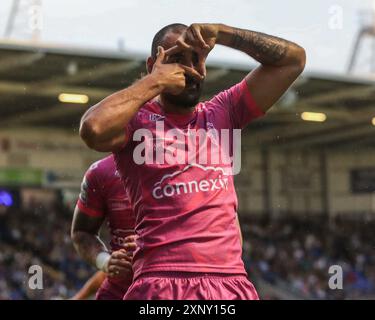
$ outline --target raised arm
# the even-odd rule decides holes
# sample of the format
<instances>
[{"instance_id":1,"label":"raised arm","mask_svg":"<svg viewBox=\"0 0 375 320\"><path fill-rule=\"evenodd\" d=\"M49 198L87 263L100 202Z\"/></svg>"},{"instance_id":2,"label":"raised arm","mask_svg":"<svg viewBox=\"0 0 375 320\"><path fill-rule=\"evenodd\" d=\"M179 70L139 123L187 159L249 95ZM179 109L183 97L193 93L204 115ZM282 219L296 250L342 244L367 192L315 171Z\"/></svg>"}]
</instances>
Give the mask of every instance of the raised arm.
<instances>
[{"instance_id":1,"label":"raised arm","mask_svg":"<svg viewBox=\"0 0 375 320\"><path fill-rule=\"evenodd\" d=\"M129 87L113 94L107 97L86 111L81 120L80 127L80 135L88 147L100 152L106 152L113 151L125 143L125 127L137 112L142 105L147 101L158 95L160 91L160 86L154 75L148 75Z\"/></svg>"},{"instance_id":2,"label":"raised arm","mask_svg":"<svg viewBox=\"0 0 375 320\"><path fill-rule=\"evenodd\" d=\"M158 55L153 67L152 72L129 87L113 94L107 97L100 102L89 109L82 117L80 127L80 135L88 147L101 152L106 152L115 151L124 144L127 138L125 135L125 128L141 107L148 101L157 96L162 92L168 92L176 94L183 90L185 86L185 72L194 77L202 78L200 74L191 68L175 63L165 64L165 54L163 48L159 47Z\"/></svg>"},{"instance_id":3,"label":"raised arm","mask_svg":"<svg viewBox=\"0 0 375 320\"><path fill-rule=\"evenodd\" d=\"M305 66L306 56L303 48L292 42L276 37L262 33L220 25L217 43L242 51L262 64L247 75L246 80L249 89L258 105L263 111L267 111L286 91L302 72Z\"/></svg>"},{"instance_id":4,"label":"raised arm","mask_svg":"<svg viewBox=\"0 0 375 320\"><path fill-rule=\"evenodd\" d=\"M199 54L202 73L205 73L205 61L207 56L216 44L223 45L244 52L259 62L261 65L247 75L246 81L254 99L259 107L265 112L279 99L296 79L304 69L306 59L305 50L301 47L294 43L283 39L262 33L233 27L222 24L192 24L179 38L176 42L176 46L166 51L169 55L180 50L188 50L194 48Z\"/></svg>"}]
</instances>

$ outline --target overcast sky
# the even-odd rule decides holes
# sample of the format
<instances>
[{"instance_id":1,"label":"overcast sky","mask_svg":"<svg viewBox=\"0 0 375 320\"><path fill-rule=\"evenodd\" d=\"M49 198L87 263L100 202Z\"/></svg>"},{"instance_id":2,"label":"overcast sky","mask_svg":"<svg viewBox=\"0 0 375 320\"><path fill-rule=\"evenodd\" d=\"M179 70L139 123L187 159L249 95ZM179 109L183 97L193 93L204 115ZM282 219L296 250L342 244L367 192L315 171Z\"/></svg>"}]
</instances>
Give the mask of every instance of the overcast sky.
<instances>
[{"instance_id":1,"label":"overcast sky","mask_svg":"<svg viewBox=\"0 0 375 320\"><path fill-rule=\"evenodd\" d=\"M346 69L356 35L360 26L360 10L371 9L373 0L223 0L82 0L42 0L43 26L41 34L41 41L73 46L94 47L117 50L119 38L123 39L125 48L147 56L152 38L155 32L165 25L174 22L189 24L195 22L219 22L238 27L260 31L283 37L296 42L306 49L308 56L307 70L343 73ZM218 46L212 53L210 59L219 61L245 63L250 60L243 54ZM26 10L18 16L16 29L13 38L26 38L30 14ZM0 36L3 35L12 0L0 0ZM370 57L370 45L365 43L361 54L359 71L364 72ZM22 0L23 4L33 0Z\"/></svg>"}]
</instances>

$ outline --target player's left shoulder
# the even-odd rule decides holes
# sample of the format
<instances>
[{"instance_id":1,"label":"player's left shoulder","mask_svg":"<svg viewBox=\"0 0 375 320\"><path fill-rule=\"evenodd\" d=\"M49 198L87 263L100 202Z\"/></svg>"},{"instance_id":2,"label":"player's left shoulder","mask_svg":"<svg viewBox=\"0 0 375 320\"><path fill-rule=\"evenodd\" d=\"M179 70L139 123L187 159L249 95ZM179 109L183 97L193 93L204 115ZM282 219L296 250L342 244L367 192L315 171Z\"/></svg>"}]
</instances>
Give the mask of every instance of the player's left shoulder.
<instances>
[{"instance_id":1,"label":"player's left shoulder","mask_svg":"<svg viewBox=\"0 0 375 320\"><path fill-rule=\"evenodd\" d=\"M94 177L100 181L104 181L105 180L112 175L113 175L116 170L116 166L114 158L115 157L111 154L106 157L99 160L93 163L89 168L87 174L92 177Z\"/></svg>"}]
</instances>

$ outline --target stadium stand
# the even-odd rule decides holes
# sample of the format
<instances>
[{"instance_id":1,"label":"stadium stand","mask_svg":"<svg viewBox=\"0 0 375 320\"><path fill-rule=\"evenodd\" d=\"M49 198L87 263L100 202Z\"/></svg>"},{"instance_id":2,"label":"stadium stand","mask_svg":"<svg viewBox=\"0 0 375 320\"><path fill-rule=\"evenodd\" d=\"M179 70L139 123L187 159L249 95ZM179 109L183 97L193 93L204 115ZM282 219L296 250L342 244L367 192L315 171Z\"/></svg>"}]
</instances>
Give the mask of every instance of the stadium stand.
<instances>
[{"instance_id":1,"label":"stadium stand","mask_svg":"<svg viewBox=\"0 0 375 320\"><path fill-rule=\"evenodd\" d=\"M316 217L308 220L295 217L284 218L276 221L265 221L254 219L241 221L244 235L244 258L250 277L260 289L261 298L266 299L368 299L375 297L375 256L372 236L375 225L375 221L362 222L338 217L328 225L323 218ZM0 212L0 299L65 299L71 297L93 273L94 269L83 262L73 249L69 236L71 212L62 206L57 204L48 208L38 205L25 210L9 208ZM27 290L27 270L32 263L42 265L45 274L44 281L44 290ZM326 271L329 265L344 265L344 281L345 285L343 290L330 290L328 286L328 275Z\"/></svg>"}]
</instances>

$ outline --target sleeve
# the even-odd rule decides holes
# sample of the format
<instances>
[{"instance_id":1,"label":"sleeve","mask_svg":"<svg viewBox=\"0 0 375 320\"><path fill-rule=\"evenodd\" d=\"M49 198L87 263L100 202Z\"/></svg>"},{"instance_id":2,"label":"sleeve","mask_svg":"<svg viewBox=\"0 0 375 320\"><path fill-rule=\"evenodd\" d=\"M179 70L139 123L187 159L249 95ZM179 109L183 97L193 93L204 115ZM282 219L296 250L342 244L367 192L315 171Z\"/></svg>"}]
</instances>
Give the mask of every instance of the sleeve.
<instances>
[{"instance_id":1,"label":"sleeve","mask_svg":"<svg viewBox=\"0 0 375 320\"><path fill-rule=\"evenodd\" d=\"M77 207L79 208L81 212L93 217L100 217L104 216L105 212L105 201L103 196L101 192L101 188L96 176L95 175L95 169L90 168L86 173L81 184L81 188L79 196L77 203Z\"/></svg>"},{"instance_id":2,"label":"sleeve","mask_svg":"<svg viewBox=\"0 0 375 320\"><path fill-rule=\"evenodd\" d=\"M228 89L221 92L217 95L211 100L215 105L219 105L224 108L229 114L229 118L233 128L237 128L242 129L253 120L262 116L265 114L257 105L252 96L249 90L245 79Z\"/></svg>"}]
</instances>

